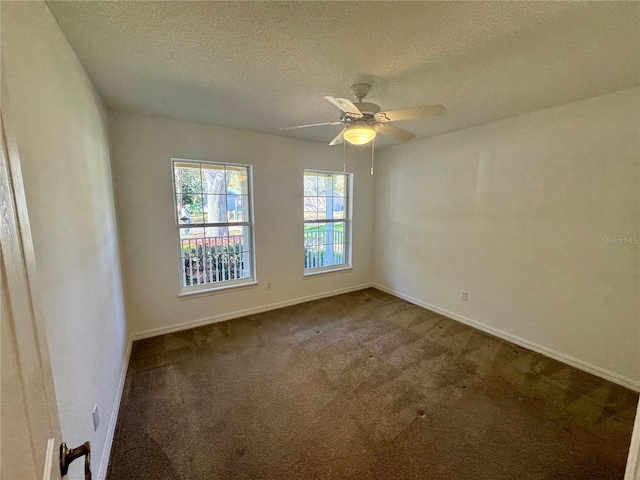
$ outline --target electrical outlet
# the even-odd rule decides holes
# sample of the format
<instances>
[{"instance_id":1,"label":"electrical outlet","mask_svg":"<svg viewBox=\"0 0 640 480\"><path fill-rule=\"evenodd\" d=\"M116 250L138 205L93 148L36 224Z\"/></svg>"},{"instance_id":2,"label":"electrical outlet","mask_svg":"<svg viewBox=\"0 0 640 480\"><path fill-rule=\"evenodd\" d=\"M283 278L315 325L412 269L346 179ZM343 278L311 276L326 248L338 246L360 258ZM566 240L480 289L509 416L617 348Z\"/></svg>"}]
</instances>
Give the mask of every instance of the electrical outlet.
<instances>
[{"instance_id":1,"label":"electrical outlet","mask_svg":"<svg viewBox=\"0 0 640 480\"><path fill-rule=\"evenodd\" d=\"M94 431L97 431L99 424L99 414L98 407L97 403L94 407L92 414L93 418L93 421Z\"/></svg>"},{"instance_id":2,"label":"electrical outlet","mask_svg":"<svg viewBox=\"0 0 640 480\"><path fill-rule=\"evenodd\" d=\"M464 301L468 301L468 293L467 291L463 291L462 294L461 300Z\"/></svg>"},{"instance_id":3,"label":"electrical outlet","mask_svg":"<svg viewBox=\"0 0 640 480\"><path fill-rule=\"evenodd\" d=\"M270 282L269 280L266 284L266 290L271 290L272 286L271 280Z\"/></svg>"}]
</instances>

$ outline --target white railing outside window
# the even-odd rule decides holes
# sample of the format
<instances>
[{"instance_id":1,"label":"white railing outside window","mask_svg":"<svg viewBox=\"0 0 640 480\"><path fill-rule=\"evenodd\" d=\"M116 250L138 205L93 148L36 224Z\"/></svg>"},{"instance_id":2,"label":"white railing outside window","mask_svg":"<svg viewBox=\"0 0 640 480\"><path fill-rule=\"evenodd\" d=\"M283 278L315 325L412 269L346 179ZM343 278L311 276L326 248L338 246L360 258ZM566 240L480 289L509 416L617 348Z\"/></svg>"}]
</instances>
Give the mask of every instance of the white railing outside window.
<instances>
[{"instance_id":1,"label":"white railing outside window","mask_svg":"<svg viewBox=\"0 0 640 480\"><path fill-rule=\"evenodd\" d=\"M344 254L345 250L344 229L344 221L341 224L342 231L336 230L334 225L330 224L328 229L325 225L323 231L319 231L315 230L305 231L304 237L305 255L305 268L313 268L326 266L341 265L345 263L345 259Z\"/></svg>"},{"instance_id":2,"label":"white railing outside window","mask_svg":"<svg viewBox=\"0 0 640 480\"><path fill-rule=\"evenodd\" d=\"M247 267L251 263L249 258L250 252L245 249L244 236L235 235L228 237L219 236L199 238L181 238L181 260L185 270L182 276L182 287L239 279L249 277L250 273Z\"/></svg>"}]
</instances>

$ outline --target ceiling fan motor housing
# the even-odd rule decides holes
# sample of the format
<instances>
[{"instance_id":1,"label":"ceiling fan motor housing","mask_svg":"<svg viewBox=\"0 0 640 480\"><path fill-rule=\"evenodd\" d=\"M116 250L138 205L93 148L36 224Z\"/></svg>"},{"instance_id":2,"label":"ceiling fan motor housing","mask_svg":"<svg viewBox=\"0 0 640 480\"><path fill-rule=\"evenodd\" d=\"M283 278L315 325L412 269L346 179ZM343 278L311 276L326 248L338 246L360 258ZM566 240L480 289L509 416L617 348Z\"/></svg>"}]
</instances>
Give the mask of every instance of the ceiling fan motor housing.
<instances>
[{"instance_id":1,"label":"ceiling fan motor housing","mask_svg":"<svg viewBox=\"0 0 640 480\"><path fill-rule=\"evenodd\" d=\"M375 104L367 102L363 102L362 99L367 96L371 89L371 85L364 83L359 83L351 86L350 90L356 99L359 100L354 104L363 115L364 113L364 119L369 122L373 120L373 116L381 110L379 106Z\"/></svg>"},{"instance_id":2,"label":"ceiling fan motor housing","mask_svg":"<svg viewBox=\"0 0 640 480\"><path fill-rule=\"evenodd\" d=\"M379 106L375 104L366 102L357 102L355 104L359 111L365 115L369 115L373 116L376 113L380 112L380 110L381 110Z\"/></svg>"}]
</instances>

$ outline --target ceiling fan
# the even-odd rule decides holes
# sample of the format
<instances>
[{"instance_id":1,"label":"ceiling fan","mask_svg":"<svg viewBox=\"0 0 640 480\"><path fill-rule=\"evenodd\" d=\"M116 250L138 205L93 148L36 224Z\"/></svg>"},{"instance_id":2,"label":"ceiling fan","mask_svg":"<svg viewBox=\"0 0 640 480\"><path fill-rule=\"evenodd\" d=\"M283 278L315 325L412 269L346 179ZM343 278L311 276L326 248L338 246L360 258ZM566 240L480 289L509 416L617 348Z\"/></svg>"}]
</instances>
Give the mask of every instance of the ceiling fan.
<instances>
[{"instance_id":1,"label":"ceiling fan","mask_svg":"<svg viewBox=\"0 0 640 480\"><path fill-rule=\"evenodd\" d=\"M343 129L328 145L342 144L344 140L354 145L363 145L372 141L378 133L404 142L412 140L415 134L389 124L390 122L415 119L433 116L444 116L448 110L441 104L386 111L382 111L378 105L362 101L371 89L371 85L363 83L351 85L350 90L357 100L356 104L347 99L328 96L324 97L343 112L338 121L311 124L292 127L280 128L281 131L320 126L344 125Z\"/></svg>"}]
</instances>

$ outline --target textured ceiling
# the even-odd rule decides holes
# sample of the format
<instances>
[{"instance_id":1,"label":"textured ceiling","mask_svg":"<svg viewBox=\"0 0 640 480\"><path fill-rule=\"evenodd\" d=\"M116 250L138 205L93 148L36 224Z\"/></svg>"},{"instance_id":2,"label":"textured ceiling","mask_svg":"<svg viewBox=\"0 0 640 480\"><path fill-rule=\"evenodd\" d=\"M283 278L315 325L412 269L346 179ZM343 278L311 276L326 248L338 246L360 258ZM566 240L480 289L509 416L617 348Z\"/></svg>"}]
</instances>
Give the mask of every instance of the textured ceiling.
<instances>
[{"instance_id":1,"label":"textured ceiling","mask_svg":"<svg viewBox=\"0 0 640 480\"><path fill-rule=\"evenodd\" d=\"M152 114L265 133L329 142L339 131L339 126L280 132L278 127L337 120L340 112L323 99L324 94L350 98L349 85L366 80L374 86L367 100L388 110L442 102L449 110L448 116L395 123L422 138L634 86L640 85L640 2L253 2L155 1L149 2L49 1L50 8L109 109ZM377 145L384 146L395 143L388 140Z\"/></svg>"}]
</instances>

